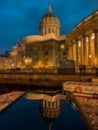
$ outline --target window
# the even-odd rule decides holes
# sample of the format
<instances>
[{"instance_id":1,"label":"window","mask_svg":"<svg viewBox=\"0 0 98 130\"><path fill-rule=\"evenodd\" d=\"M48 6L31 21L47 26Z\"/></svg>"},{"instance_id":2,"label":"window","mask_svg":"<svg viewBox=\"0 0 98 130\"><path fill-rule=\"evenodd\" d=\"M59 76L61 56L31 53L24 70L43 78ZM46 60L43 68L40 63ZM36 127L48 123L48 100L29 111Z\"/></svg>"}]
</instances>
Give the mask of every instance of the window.
<instances>
[{"instance_id":1,"label":"window","mask_svg":"<svg viewBox=\"0 0 98 130\"><path fill-rule=\"evenodd\" d=\"M44 55L45 53L46 57L48 55L48 51L45 51Z\"/></svg>"},{"instance_id":2,"label":"window","mask_svg":"<svg viewBox=\"0 0 98 130\"><path fill-rule=\"evenodd\" d=\"M66 52L63 52L64 57L66 54Z\"/></svg>"}]
</instances>

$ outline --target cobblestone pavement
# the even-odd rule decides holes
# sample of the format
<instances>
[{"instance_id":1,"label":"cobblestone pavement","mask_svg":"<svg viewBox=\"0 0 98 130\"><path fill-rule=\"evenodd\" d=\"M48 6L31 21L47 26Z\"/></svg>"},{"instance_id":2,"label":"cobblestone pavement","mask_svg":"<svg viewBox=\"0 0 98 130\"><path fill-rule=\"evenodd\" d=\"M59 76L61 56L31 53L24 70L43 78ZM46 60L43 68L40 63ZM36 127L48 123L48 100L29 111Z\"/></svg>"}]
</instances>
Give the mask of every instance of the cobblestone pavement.
<instances>
[{"instance_id":1,"label":"cobblestone pavement","mask_svg":"<svg viewBox=\"0 0 98 130\"><path fill-rule=\"evenodd\" d=\"M80 105L82 111L86 120L89 122L92 127L93 130L98 130L98 99L91 98L90 100L90 98L76 97L76 98L78 101Z\"/></svg>"},{"instance_id":2,"label":"cobblestone pavement","mask_svg":"<svg viewBox=\"0 0 98 130\"><path fill-rule=\"evenodd\" d=\"M23 92L17 91L13 91L15 92L12 92L0 95L0 112L4 110L6 108L16 100L25 93Z\"/></svg>"}]
</instances>

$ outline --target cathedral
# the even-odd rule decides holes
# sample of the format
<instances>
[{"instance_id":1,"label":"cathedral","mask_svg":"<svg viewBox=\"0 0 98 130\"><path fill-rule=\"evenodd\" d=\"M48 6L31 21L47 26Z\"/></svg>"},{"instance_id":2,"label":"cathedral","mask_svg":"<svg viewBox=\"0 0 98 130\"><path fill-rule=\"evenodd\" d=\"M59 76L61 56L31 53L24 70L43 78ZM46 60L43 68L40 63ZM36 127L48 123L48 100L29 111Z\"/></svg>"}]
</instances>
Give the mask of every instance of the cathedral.
<instances>
[{"instance_id":1,"label":"cathedral","mask_svg":"<svg viewBox=\"0 0 98 130\"><path fill-rule=\"evenodd\" d=\"M41 19L39 25L40 31L40 35L32 35L24 37L24 39L23 40L19 40L18 44L15 46L13 48L12 52L10 53L11 55L12 63L15 63L11 65L19 68L23 67L24 68L32 68L36 69L43 68L45 69L50 68L55 68L59 66L59 62L61 61L65 61L67 57L66 48L66 35L60 36L60 22L59 20L52 11L50 4L46 13Z\"/></svg>"},{"instance_id":2,"label":"cathedral","mask_svg":"<svg viewBox=\"0 0 98 130\"><path fill-rule=\"evenodd\" d=\"M23 40L19 40L16 46L14 46L12 51L10 52L11 66L12 67L25 69L26 68L32 68L37 69L42 68L40 69L54 68L58 68L62 66L66 68L67 64L67 67L71 68L70 63L66 64L69 61L74 61L74 63L75 67L79 67L79 65L84 65L87 67L98 66L98 10L95 11L87 17L74 27L72 31L67 35L60 35L60 21L53 12L50 5L48 5L48 7L47 11L40 21L39 26L40 31L40 35L32 35L24 37Z\"/></svg>"}]
</instances>

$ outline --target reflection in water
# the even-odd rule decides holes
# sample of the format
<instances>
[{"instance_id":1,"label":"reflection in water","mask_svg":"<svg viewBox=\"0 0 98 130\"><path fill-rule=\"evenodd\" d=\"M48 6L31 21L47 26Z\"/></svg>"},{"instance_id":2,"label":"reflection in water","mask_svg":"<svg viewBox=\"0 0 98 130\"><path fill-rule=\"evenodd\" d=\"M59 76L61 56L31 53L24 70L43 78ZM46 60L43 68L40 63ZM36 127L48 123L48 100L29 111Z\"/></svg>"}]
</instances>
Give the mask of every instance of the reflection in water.
<instances>
[{"instance_id":1,"label":"reflection in water","mask_svg":"<svg viewBox=\"0 0 98 130\"><path fill-rule=\"evenodd\" d=\"M78 108L74 101L74 97L68 92L60 90L52 90L52 91L43 89L45 90L31 90L24 95L24 97L22 97L5 110L4 111L0 113L0 130L67 130L87 130L83 122L81 119L79 112L78 111L77 112ZM73 108L72 106L73 104Z\"/></svg>"},{"instance_id":2,"label":"reflection in water","mask_svg":"<svg viewBox=\"0 0 98 130\"><path fill-rule=\"evenodd\" d=\"M40 109L42 117L48 122L49 130L51 130L52 126L52 123L56 117L57 118L60 114L60 99L56 99L53 101L48 101L47 99L43 99L42 101L41 99Z\"/></svg>"},{"instance_id":3,"label":"reflection in water","mask_svg":"<svg viewBox=\"0 0 98 130\"><path fill-rule=\"evenodd\" d=\"M40 100L40 112L43 118L48 124L48 130L51 130L52 128L52 124L55 119L60 115L60 100L61 98L65 98L64 94L63 96L58 92L60 91L47 91L43 93L43 91L38 91L37 93L35 92L30 92L32 91L29 92L24 96L28 99L36 100L34 99L39 100Z\"/></svg>"},{"instance_id":4,"label":"reflection in water","mask_svg":"<svg viewBox=\"0 0 98 130\"><path fill-rule=\"evenodd\" d=\"M40 108L39 106L40 110L40 113L44 120L47 122L48 126L48 130L52 130L53 123L55 119L56 119L60 116L60 112L61 100L64 99L62 100L66 100L71 103L72 103L74 109L78 109L76 105L71 98L74 98L71 96L69 96L68 92L56 91L44 91L44 92L40 90L39 91L35 92L37 91L33 92L35 91L28 91L30 92L26 93L25 98L31 100L40 100Z\"/></svg>"}]
</instances>

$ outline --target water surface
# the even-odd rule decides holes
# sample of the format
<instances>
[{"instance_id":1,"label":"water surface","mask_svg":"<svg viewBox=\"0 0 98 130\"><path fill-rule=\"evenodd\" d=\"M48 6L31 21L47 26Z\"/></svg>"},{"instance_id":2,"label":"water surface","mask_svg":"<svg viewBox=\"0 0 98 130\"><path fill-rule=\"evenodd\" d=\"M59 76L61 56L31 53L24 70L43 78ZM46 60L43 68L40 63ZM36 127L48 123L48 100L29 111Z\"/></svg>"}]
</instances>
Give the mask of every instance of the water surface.
<instances>
[{"instance_id":1,"label":"water surface","mask_svg":"<svg viewBox=\"0 0 98 130\"><path fill-rule=\"evenodd\" d=\"M34 93L31 100L31 97L28 99L24 97L22 97L5 110L4 111L0 113L0 130L49 130L47 129L56 130L86 130L83 120L81 118L80 114L66 99L60 97L63 97L52 94L52 96L47 94L45 94L42 97L43 93L40 94L38 93ZM53 106L54 104L58 106L56 108ZM46 105L43 104L46 103ZM40 96L40 99L37 98L39 98ZM37 96L39 95L39 97ZM60 110L59 108L60 106Z\"/></svg>"}]
</instances>

